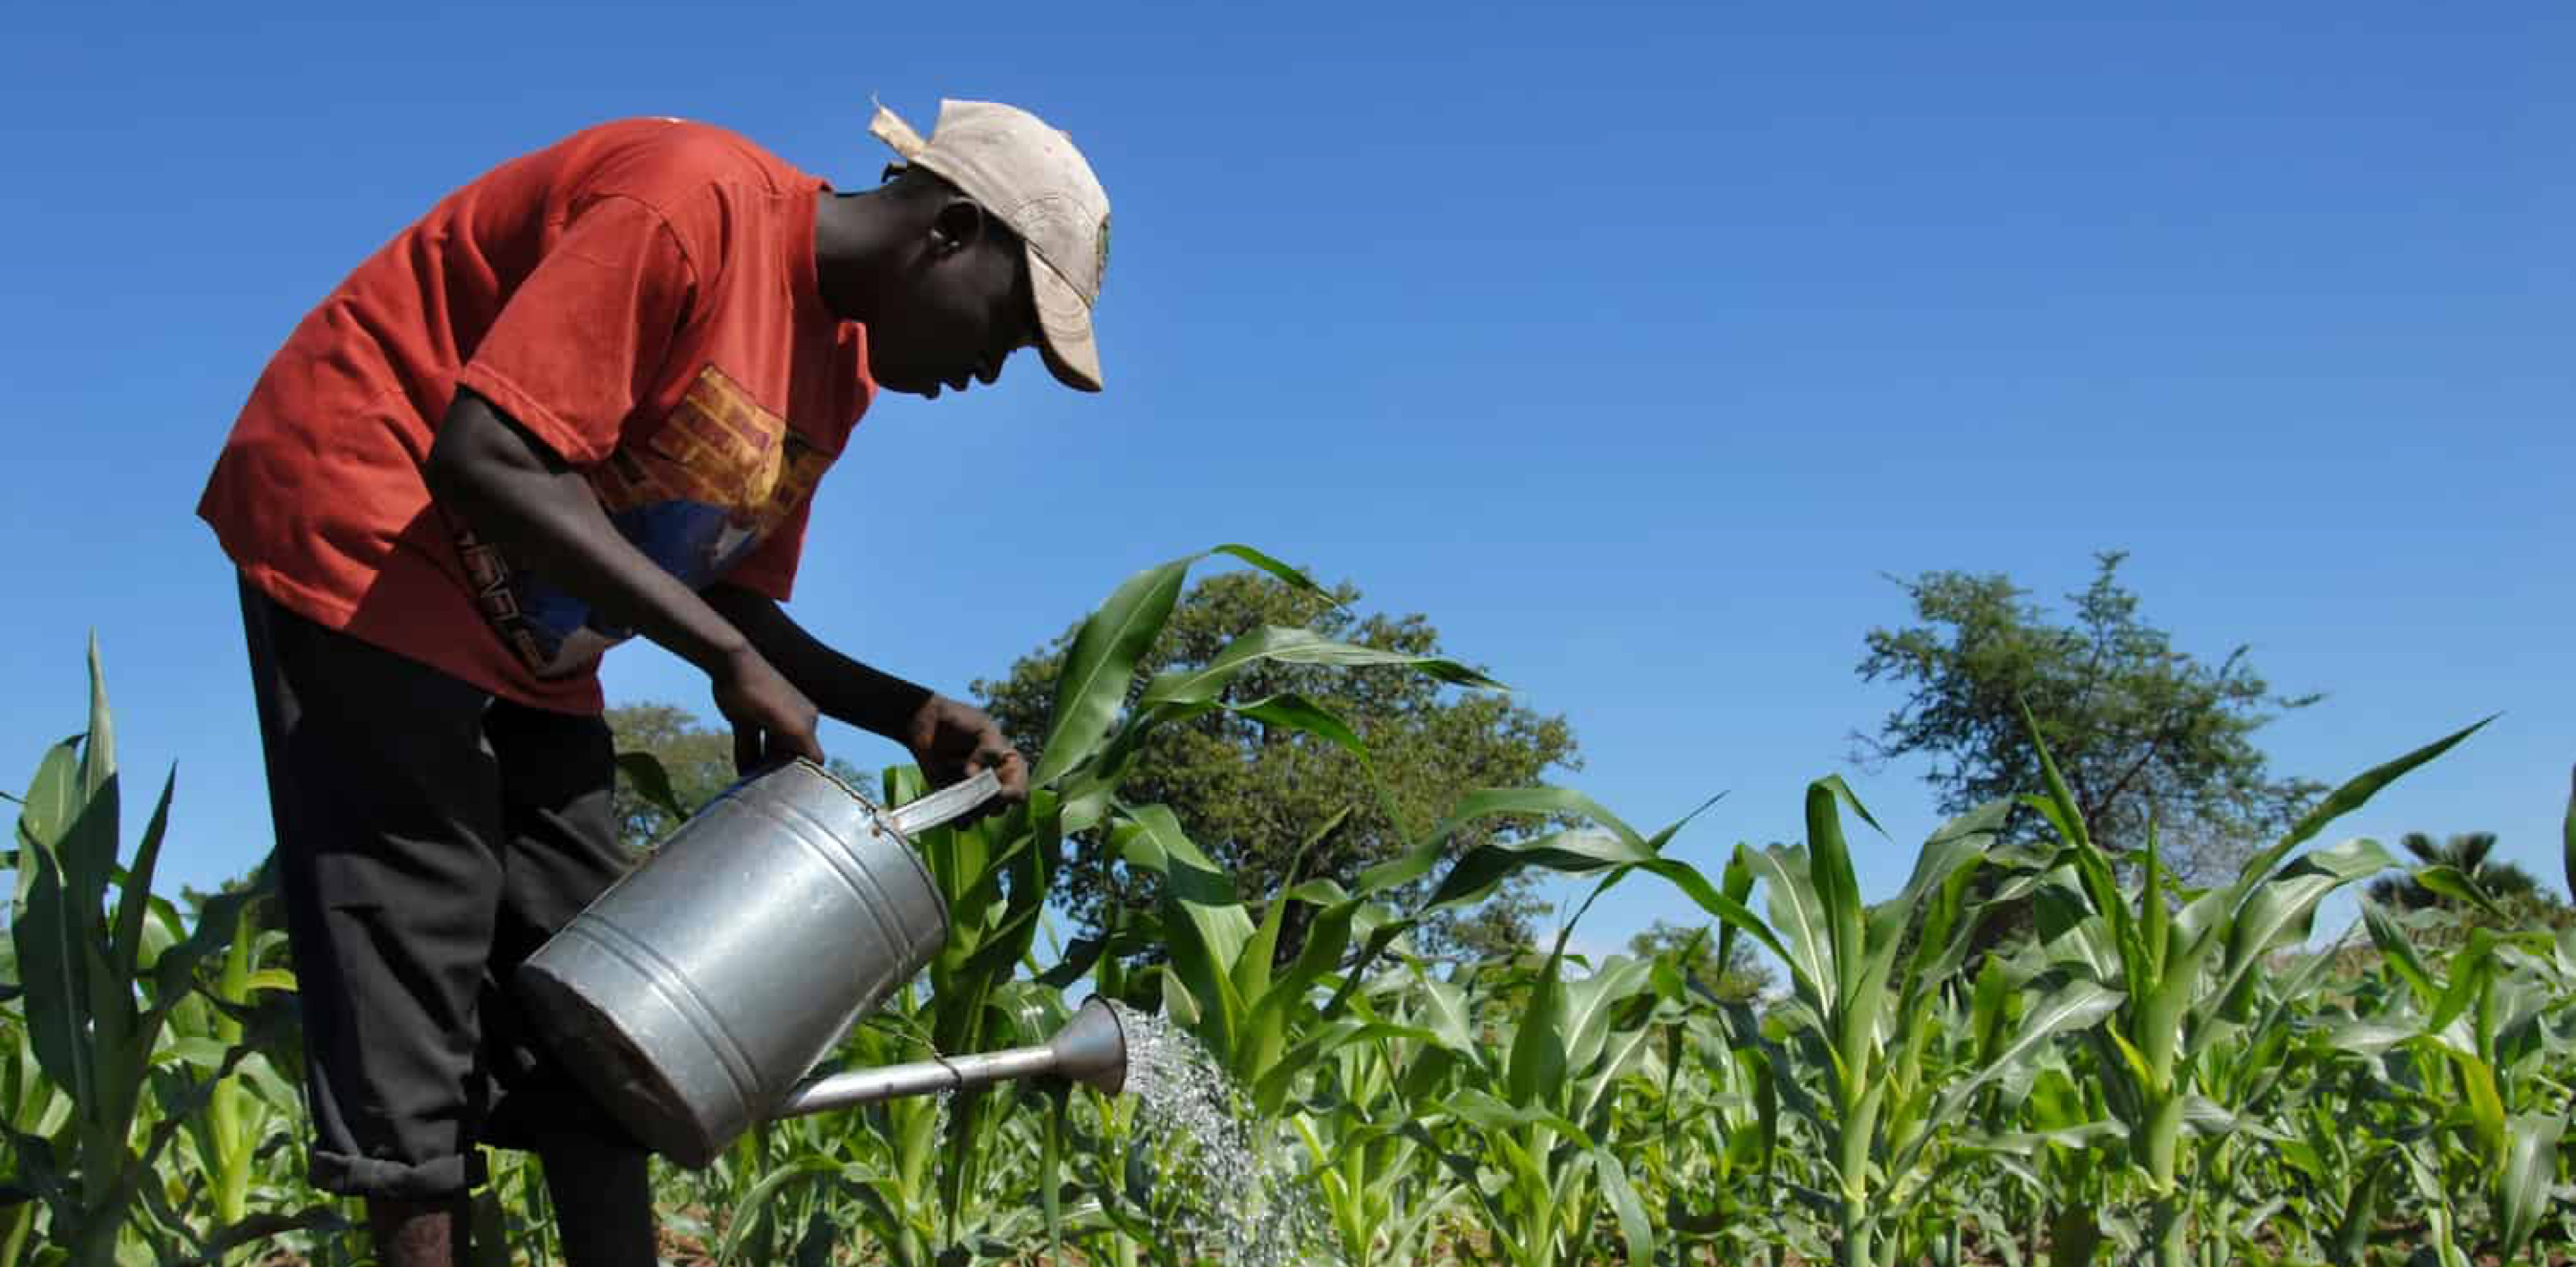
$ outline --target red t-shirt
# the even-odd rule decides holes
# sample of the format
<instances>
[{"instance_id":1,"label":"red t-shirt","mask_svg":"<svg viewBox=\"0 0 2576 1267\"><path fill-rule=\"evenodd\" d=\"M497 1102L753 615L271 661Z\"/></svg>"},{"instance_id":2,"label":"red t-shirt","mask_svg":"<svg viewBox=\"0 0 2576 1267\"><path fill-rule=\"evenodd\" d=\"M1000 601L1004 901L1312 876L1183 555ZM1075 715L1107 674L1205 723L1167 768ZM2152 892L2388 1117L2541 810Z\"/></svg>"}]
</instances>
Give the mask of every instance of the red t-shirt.
<instances>
[{"instance_id":1,"label":"red t-shirt","mask_svg":"<svg viewBox=\"0 0 2576 1267\"><path fill-rule=\"evenodd\" d=\"M695 587L721 579L785 600L791 590L813 490L871 399L862 326L833 317L821 299L813 250L816 201L825 185L724 129L666 119L604 124L499 167L449 196L362 265L304 319L262 375L219 458L198 509L248 578L288 609L517 701L562 711L598 712L597 657L627 634L539 576L517 568L431 502L421 471L438 424L461 386L483 397L585 473L618 529L656 562Z\"/></svg>"}]
</instances>

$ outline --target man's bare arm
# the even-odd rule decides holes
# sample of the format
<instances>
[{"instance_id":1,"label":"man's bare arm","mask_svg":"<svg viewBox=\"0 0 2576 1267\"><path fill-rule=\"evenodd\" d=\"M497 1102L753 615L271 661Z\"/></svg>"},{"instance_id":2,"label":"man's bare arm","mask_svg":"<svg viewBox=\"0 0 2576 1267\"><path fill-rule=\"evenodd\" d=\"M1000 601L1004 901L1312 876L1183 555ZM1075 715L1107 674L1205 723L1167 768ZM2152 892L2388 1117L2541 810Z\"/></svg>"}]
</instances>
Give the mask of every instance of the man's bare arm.
<instances>
[{"instance_id":1,"label":"man's bare arm","mask_svg":"<svg viewBox=\"0 0 2576 1267\"><path fill-rule=\"evenodd\" d=\"M935 785L946 785L990 768L1000 777L1004 801L1017 802L1026 798L1026 763L984 712L859 662L816 639L769 597L735 585L711 585L705 598L796 686L819 704L825 714L906 745Z\"/></svg>"},{"instance_id":2,"label":"man's bare arm","mask_svg":"<svg viewBox=\"0 0 2576 1267\"><path fill-rule=\"evenodd\" d=\"M519 564L708 673L716 705L735 730L737 762L746 769L763 761L801 755L821 761L814 704L764 657L757 645L696 593L635 548L611 523L585 478L526 430L471 391L459 391L436 436L423 472L433 496Z\"/></svg>"}]
</instances>

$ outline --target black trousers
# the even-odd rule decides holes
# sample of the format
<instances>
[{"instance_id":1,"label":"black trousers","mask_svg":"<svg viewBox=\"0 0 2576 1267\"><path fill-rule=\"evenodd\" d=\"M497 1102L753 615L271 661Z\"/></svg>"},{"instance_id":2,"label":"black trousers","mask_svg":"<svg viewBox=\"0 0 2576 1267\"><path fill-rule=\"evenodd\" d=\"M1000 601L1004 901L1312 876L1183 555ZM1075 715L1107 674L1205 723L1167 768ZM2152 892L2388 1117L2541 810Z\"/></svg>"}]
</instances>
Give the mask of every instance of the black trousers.
<instances>
[{"instance_id":1,"label":"black trousers","mask_svg":"<svg viewBox=\"0 0 2576 1267\"><path fill-rule=\"evenodd\" d=\"M478 1144L533 1150L547 1136L569 1134L640 1149L553 1061L503 988L512 970L628 867L612 811L613 745L605 720L517 706L426 666L323 627L286 610L244 580L243 609L278 841L276 855L305 1025L306 1071L315 1135L309 1158L313 1183L330 1192L421 1201L453 1195L483 1181Z\"/></svg>"}]
</instances>

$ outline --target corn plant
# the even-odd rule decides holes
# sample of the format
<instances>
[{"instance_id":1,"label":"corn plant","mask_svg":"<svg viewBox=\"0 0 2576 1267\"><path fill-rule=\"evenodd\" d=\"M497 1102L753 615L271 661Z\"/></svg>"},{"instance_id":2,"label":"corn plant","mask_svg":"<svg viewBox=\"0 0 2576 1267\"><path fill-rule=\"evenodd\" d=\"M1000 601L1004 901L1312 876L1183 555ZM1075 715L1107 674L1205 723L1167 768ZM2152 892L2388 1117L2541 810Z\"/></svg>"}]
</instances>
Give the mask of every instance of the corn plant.
<instances>
[{"instance_id":1,"label":"corn plant","mask_svg":"<svg viewBox=\"0 0 2576 1267\"><path fill-rule=\"evenodd\" d=\"M119 783L107 695L94 644L90 654L90 722L87 732L56 744L42 760L21 807L13 863L18 879L11 926L27 1043L39 1071L67 1098L71 1110L49 1129L9 1131L19 1181L46 1209L47 1239L35 1259L95 1267L111 1264L138 1206L150 1203L163 1155L260 1045L260 1036L229 1030L234 1041L170 1045L169 1027L181 1009L200 997L200 968L226 956L254 890L210 899L190 929L156 918L150 886L164 839L175 774L165 783L131 860L120 868ZM272 1217L209 1228L177 1227L163 1210L162 1257L182 1243L213 1252L281 1225ZM273 1025L292 1024L282 1009L240 1015ZM240 1008L236 1001L214 998L214 1006Z\"/></svg>"},{"instance_id":2,"label":"corn plant","mask_svg":"<svg viewBox=\"0 0 2576 1267\"><path fill-rule=\"evenodd\" d=\"M2434 1123L2435 1131L2404 1157L2408 1174L2441 1223L2457 1226L2456 1193L2483 1192L2502 1256L2509 1261L2531 1242L2551 1203L2557 1153L2572 1101L2562 1070L2576 1049L2576 932L2503 934L2473 928L2465 949L2444 965L2418 957L2397 916L2374 906L2364 908L2369 935L2400 985L2375 1015L2343 1026L2334 1037L2342 1049L2373 1060L2371 1091L2407 1102L2412 1117ZM2450 1247L2444 1261L2467 1261L2463 1252Z\"/></svg>"},{"instance_id":3,"label":"corn plant","mask_svg":"<svg viewBox=\"0 0 2576 1267\"><path fill-rule=\"evenodd\" d=\"M1173 1148L1189 1142L1151 1138L1142 1119L1141 1107L1132 1097L1110 1098L1085 1090L1067 1096L1066 1111L1055 1119L1048 1147L1059 1177L1084 1196L1071 1210L1063 1206L1064 1191L1057 1191L1052 1242L1077 1246L1086 1260L1122 1267L1151 1263L1161 1267L1183 1267L1198 1260L1197 1248L1172 1233L1187 1222L1190 1206L1213 1195L1189 1191L1182 1185L1160 1181Z\"/></svg>"},{"instance_id":4,"label":"corn plant","mask_svg":"<svg viewBox=\"0 0 2576 1267\"><path fill-rule=\"evenodd\" d=\"M1636 1068L1652 1036L1640 1009L1626 1006L1647 988L1648 962L1614 957L1575 981L1565 980L1564 931L1540 963L1527 1008L1511 1019L1481 1017L1495 1042L1466 1045L1472 1077L1440 1106L1459 1126L1441 1155L1482 1210L1507 1260L1517 1267L1547 1267L1588 1258L1596 1227L1611 1222L1630 1262L1652 1262L1656 1243L1649 1217L1623 1159L1632 1143L1616 1113L1616 1085ZM1461 1038L1462 1004L1441 1010L1436 1029L1455 1045Z\"/></svg>"},{"instance_id":5,"label":"corn plant","mask_svg":"<svg viewBox=\"0 0 2576 1267\"><path fill-rule=\"evenodd\" d=\"M2269 1013L2257 1015L2258 978L2271 956L2305 941L2317 903L2334 890L2385 869L2393 862L2375 842L2360 839L2290 858L2291 851L2396 778L2468 737L2474 726L2361 775L2333 791L2277 842L2248 861L2234 881L2204 893L2186 894L2176 910L2151 829L2144 844L2143 885L2134 899L2117 883L2114 860L2092 837L2032 722L2047 793L2027 800L2049 822L2061 842L2037 901L2046 972L2076 989L2087 985L2119 996L2118 1010L2091 1032L2111 1109L2129 1131L2129 1162L2147 1184L2147 1241L2159 1267L2177 1267L2185 1261L2187 1217L2193 1197L2180 1165L2185 1134L2195 1115L2221 1129L2234 1120L2229 1106L2210 1100L2207 1056L2222 1037L2251 1024L2257 1033L2281 1023L2277 1001Z\"/></svg>"},{"instance_id":6,"label":"corn plant","mask_svg":"<svg viewBox=\"0 0 2576 1267\"><path fill-rule=\"evenodd\" d=\"M1990 1233L1986 1243L2010 1260L2050 1263L2052 1267L2079 1267L2090 1262L2120 1229L2117 1212L2110 1207L2107 1168L2099 1159L2100 1144L2118 1135L2119 1125L2109 1118L2098 1081L2080 1062L2080 1053L2061 1044L2035 1055L2011 1112L1994 1114L1962 1132L1961 1151L1990 1159L1997 1178L1989 1207L1980 1213L1980 1229ZM2028 1244L2017 1246L2007 1233L2024 1230Z\"/></svg>"},{"instance_id":7,"label":"corn plant","mask_svg":"<svg viewBox=\"0 0 2576 1267\"><path fill-rule=\"evenodd\" d=\"M1960 1117L1979 1088L2007 1074L2063 1030L2086 1025L2119 1003L2116 992L2095 982L2068 982L2029 1010L2017 1031L1980 1068L1945 1070L1923 1059L1943 990L1962 962L1975 920L1967 902L1969 875L1992 843L2003 809L1992 805L1953 821L1928 840L1907 883L1893 900L1873 906L1862 905L1839 815L1845 805L1876 826L1839 778L1811 784L1806 801L1808 840L1804 848L1739 849L1728 870L1719 916L1761 942L1788 966L1796 994L1782 1017L1792 1050L1780 1050L1738 1010L1737 1042L1773 1047L1775 1061L1815 1070L1824 1094L1812 1096L1785 1080L1780 1093L1790 1111L1810 1121L1826 1144L1823 1166L1835 1189L1809 1198L1831 1209L1837 1229L1836 1258L1847 1267L1893 1260L1893 1245L1876 1249L1888 1210L1912 1198L1925 1156L1943 1128ZM1766 892L1768 920L1754 915L1740 901L1757 875Z\"/></svg>"},{"instance_id":8,"label":"corn plant","mask_svg":"<svg viewBox=\"0 0 2576 1267\"><path fill-rule=\"evenodd\" d=\"M1659 955L1648 977L1657 1002L1651 1019L1661 1038L1625 1091L1633 1111L1657 1121L1656 1133L1640 1142L1635 1173L1640 1189L1662 1193L1662 1235L1674 1257L1703 1245L1721 1262L1747 1261L1762 1249L1774 1251L1773 1262L1791 1245L1771 1205L1783 1192L1779 1178L1782 1131L1779 1094L1769 1056L1759 1048L1731 1043L1721 1009L1729 1002L1687 971L1685 956L1698 948L1692 945ZM1800 1251L1822 1256L1820 1247L1800 1244Z\"/></svg>"},{"instance_id":9,"label":"corn plant","mask_svg":"<svg viewBox=\"0 0 2576 1267\"><path fill-rule=\"evenodd\" d=\"M202 1208L209 1235L197 1241L189 1258L221 1263L253 1242L295 1229L341 1229L345 1223L322 1195L309 1190L300 1176L262 1167L263 1156L300 1151L303 1100L289 1043L254 1043L260 1019L274 1038L293 1032L285 1016L296 981L285 965L285 933L255 926L253 906L243 906L220 957L206 965L197 991L172 1009L153 1080L161 1104L190 1104L188 1082L233 1062L231 1075L216 1080L173 1143L174 1182L143 1193L160 1224L185 1236L196 1221L180 1212ZM155 896L146 932L148 958L184 939L186 923L173 903ZM252 879L254 902L274 892L264 867Z\"/></svg>"},{"instance_id":10,"label":"corn plant","mask_svg":"<svg viewBox=\"0 0 2576 1267\"><path fill-rule=\"evenodd\" d=\"M1162 895L1158 923L1139 932L1168 944L1171 957L1161 975L1161 998L1268 1112L1278 1107L1279 1083L1269 1078L1291 1051L1290 1037L1318 1017L1310 990L1338 961L1355 929L1364 937L1388 922L1371 908L1381 893L1422 873L1375 871L1353 892L1320 880L1273 897L1257 923L1225 874L1164 806L1121 804L1114 795L1155 730L1218 709L1339 746L1366 765L1366 746L1345 723L1304 697L1282 694L1244 702L1227 699L1224 691L1244 670L1265 661L1403 670L1474 688L1499 685L1459 662L1332 641L1304 630L1273 627L1251 631L1200 666L1165 672L1138 687L1131 681L1136 665L1171 614L1187 570L1202 554L1147 569L1121 585L1077 631L1056 686L1048 737L1032 782L1063 792L1062 832L1096 831L1135 870L1158 878ZM1273 963L1290 902L1318 907L1300 956L1282 968ZM1310 579L1257 551L1231 544L1210 552L1231 555L1301 589L1323 595ZM1103 946L1077 942L1075 965L1087 967ZM1337 816L1314 826L1309 848L1340 826ZM1307 1047L1303 1060L1326 1054Z\"/></svg>"},{"instance_id":11,"label":"corn plant","mask_svg":"<svg viewBox=\"0 0 2576 1267\"><path fill-rule=\"evenodd\" d=\"M1465 1187L1442 1170L1432 1149L1404 1128L1450 1074L1455 1057L1423 1024L1434 986L1420 961L1412 961L1349 998L1347 1015L1324 1027L1347 1029L1352 1039L1325 1043L1333 1052L1316 1069L1309 1093L1289 1118L1311 1161L1328 1228L1341 1261L1351 1267L1410 1264L1429 1260L1433 1236L1464 1197Z\"/></svg>"}]
</instances>

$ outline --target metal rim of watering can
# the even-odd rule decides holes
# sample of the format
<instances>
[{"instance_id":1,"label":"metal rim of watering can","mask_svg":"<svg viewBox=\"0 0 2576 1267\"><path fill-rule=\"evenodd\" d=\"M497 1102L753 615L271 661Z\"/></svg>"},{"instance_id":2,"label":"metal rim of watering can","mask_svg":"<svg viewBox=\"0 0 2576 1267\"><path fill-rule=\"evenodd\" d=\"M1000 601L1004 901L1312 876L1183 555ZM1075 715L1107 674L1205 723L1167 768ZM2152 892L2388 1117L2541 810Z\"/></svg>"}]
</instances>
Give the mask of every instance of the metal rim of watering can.
<instances>
[{"instance_id":1,"label":"metal rim of watering can","mask_svg":"<svg viewBox=\"0 0 2576 1267\"><path fill-rule=\"evenodd\" d=\"M808 758L796 757L745 776L742 783L789 766L800 767L830 781L876 813L881 825L907 841L917 833L942 826L977 809L1001 792L998 772L989 769L896 806L879 806L875 800L827 767Z\"/></svg>"}]
</instances>

